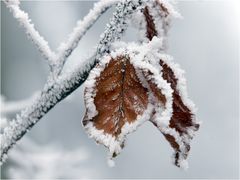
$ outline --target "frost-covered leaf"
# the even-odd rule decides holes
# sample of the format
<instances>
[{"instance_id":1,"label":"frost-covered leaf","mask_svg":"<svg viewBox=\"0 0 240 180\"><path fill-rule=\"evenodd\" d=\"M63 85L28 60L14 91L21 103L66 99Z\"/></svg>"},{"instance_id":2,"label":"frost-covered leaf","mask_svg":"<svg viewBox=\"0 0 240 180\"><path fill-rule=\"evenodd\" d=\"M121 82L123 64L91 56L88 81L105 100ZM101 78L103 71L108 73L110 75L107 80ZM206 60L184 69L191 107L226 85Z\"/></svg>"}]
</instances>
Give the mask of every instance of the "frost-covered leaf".
<instances>
[{"instance_id":1,"label":"frost-covered leaf","mask_svg":"<svg viewBox=\"0 0 240 180\"><path fill-rule=\"evenodd\" d=\"M168 81L167 82L171 84L171 88L173 89L173 111L172 116L170 122L170 126L171 128L175 128L182 138L182 141L185 147L185 152L181 152L182 150L173 142L172 137L166 137L169 142L171 143L172 147L176 149L177 151L176 155L175 156L175 164L179 166L181 165L179 163L180 153L184 153L184 158L186 158L190 149L190 139L192 139L193 135L192 133L197 130L198 130L199 126L199 124L195 122L194 112L192 112L190 108L185 104L177 87L178 85L178 80L173 71L168 65L161 60L160 63L163 69L162 68L163 78Z\"/></svg>"},{"instance_id":2,"label":"frost-covered leaf","mask_svg":"<svg viewBox=\"0 0 240 180\"><path fill-rule=\"evenodd\" d=\"M140 121L142 116L147 108L148 102L147 88L143 87L137 76L134 68L127 56L119 56L114 59L110 57L109 62L106 61L96 67L90 74L87 83L85 93L86 113L83 122L83 124L86 128L89 134L95 138L97 142L102 143L109 148L112 155L114 156L118 154L120 149L123 147L124 137L128 132L129 126L140 123L135 121Z\"/></svg>"},{"instance_id":3,"label":"frost-covered leaf","mask_svg":"<svg viewBox=\"0 0 240 180\"><path fill-rule=\"evenodd\" d=\"M153 124L162 132L165 137L169 142L175 151L174 160L175 165L182 167L186 165L186 160L188 153L190 149L190 141L193 137L195 131L199 129L199 123L195 122L194 111L192 107L187 107L191 104L186 105L187 103L187 97L183 97L187 92L180 92L180 86L183 85L178 82L178 78L171 68L167 63L160 59L161 71L163 79L167 81L170 85L173 91L172 95L172 99L171 116L169 120L169 123L166 127L161 118L162 112L156 109L152 119ZM155 97L156 103L160 103L167 110L166 103L166 97L162 94L161 89L158 88L156 82L151 78L148 82L150 86L149 86L152 92ZM154 76L154 74L144 74L148 76ZM175 71L180 70L175 67ZM179 78L183 78L180 75ZM154 107L157 108L157 106ZM186 89L181 89L184 90Z\"/></svg>"}]
</instances>

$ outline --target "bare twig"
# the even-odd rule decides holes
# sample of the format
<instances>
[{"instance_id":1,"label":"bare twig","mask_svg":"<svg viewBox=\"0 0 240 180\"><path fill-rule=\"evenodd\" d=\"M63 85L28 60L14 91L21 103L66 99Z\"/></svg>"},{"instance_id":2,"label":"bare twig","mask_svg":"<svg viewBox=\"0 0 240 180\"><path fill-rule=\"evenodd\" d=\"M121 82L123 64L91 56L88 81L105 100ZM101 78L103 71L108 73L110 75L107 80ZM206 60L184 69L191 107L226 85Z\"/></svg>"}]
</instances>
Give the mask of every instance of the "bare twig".
<instances>
[{"instance_id":1,"label":"bare twig","mask_svg":"<svg viewBox=\"0 0 240 180\"><path fill-rule=\"evenodd\" d=\"M25 108L33 103L33 102L37 97L39 94L39 92L35 92L33 95L28 98L21 100L15 101L11 101L5 102L4 97L1 97L0 105L1 105L0 111L1 115L1 116L7 114L11 113L15 113L23 109L24 108Z\"/></svg>"},{"instance_id":2,"label":"bare twig","mask_svg":"<svg viewBox=\"0 0 240 180\"><path fill-rule=\"evenodd\" d=\"M122 0L102 0L95 4L93 9L91 9L87 15L81 20L78 21L76 26L71 34L70 33L66 42L61 43L57 50L58 50L56 64L57 62L57 64L56 68L54 73L58 75L61 71L65 63L67 58L71 55L72 51L76 48L80 40L91 27L101 16L103 14L113 5Z\"/></svg>"},{"instance_id":3,"label":"bare twig","mask_svg":"<svg viewBox=\"0 0 240 180\"><path fill-rule=\"evenodd\" d=\"M19 0L4 0L4 1L6 5L10 10L13 14L13 15L24 28L29 38L36 46L42 55L47 61L52 71L54 63L53 60L56 56L55 54L50 48L47 41L40 35L38 31L34 28L34 24L31 23L31 19L29 17L27 13L20 9L19 4L20 6L20 4Z\"/></svg>"}]
</instances>

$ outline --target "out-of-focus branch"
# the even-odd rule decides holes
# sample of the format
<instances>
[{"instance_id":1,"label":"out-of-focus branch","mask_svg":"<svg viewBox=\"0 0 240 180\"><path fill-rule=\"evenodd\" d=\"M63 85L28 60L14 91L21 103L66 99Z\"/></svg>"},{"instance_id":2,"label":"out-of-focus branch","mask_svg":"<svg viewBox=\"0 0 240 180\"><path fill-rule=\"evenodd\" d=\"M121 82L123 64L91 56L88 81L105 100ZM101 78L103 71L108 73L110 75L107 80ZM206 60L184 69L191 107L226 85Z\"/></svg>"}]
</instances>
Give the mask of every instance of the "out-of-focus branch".
<instances>
[{"instance_id":1,"label":"out-of-focus branch","mask_svg":"<svg viewBox=\"0 0 240 180\"><path fill-rule=\"evenodd\" d=\"M90 154L87 148L81 147L77 147L73 150L69 150L58 144L38 144L33 140L27 137L26 136L21 143L20 147L14 149L11 153L11 160L12 164L10 168L6 172L6 173L10 179L44 179L49 178L47 179L74 178L78 178L76 179L87 177L89 178L100 173L93 167L88 167L84 166L89 159Z\"/></svg>"},{"instance_id":2,"label":"out-of-focus branch","mask_svg":"<svg viewBox=\"0 0 240 180\"><path fill-rule=\"evenodd\" d=\"M20 9L19 4L20 6L20 0L4 0L4 1L8 8L12 11L13 15L25 29L28 36L31 40L36 46L45 59L47 59L48 63L50 67L51 73L55 78L61 71L67 58L77 46L79 42L84 35L89 29L101 16L104 13L113 5L122 0L102 0L96 3L94 6L84 18L84 19L77 22L77 26L73 30L73 32L69 35L67 40L59 46L57 53L53 52L48 45L48 43L39 33L34 27L34 26L31 22L27 13Z\"/></svg>"},{"instance_id":3,"label":"out-of-focus branch","mask_svg":"<svg viewBox=\"0 0 240 180\"><path fill-rule=\"evenodd\" d=\"M24 28L28 37L36 46L40 52L47 61L49 65L51 70L52 70L54 64L53 59L54 59L56 55L55 54L50 48L47 41L42 37L36 29L35 30L34 24L31 23L31 19L29 17L27 13L20 9L19 4L20 6L20 1L18 0L4 0L4 1L6 5L10 10L13 14L13 15Z\"/></svg>"},{"instance_id":4,"label":"out-of-focus branch","mask_svg":"<svg viewBox=\"0 0 240 180\"><path fill-rule=\"evenodd\" d=\"M15 113L23 109L24 108L25 108L33 103L34 100L38 97L39 93L40 92L37 92L33 94L33 95L26 99L15 101L11 101L5 102L4 97L1 97L0 104L0 108L1 106L0 110L1 116L7 114L11 113Z\"/></svg>"},{"instance_id":5,"label":"out-of-focus branch","mask_svg":"<svg viewBox=\"0 0 240 180\"><path fill-rule=\"evenodd\" d=\"M103 55L109 51L110 42L111 43L120 38L127 26L127 20L131 17L132 13L136 11L142 4L142 0L126 0L117 4L116 10L107 27L103 34L102 34L96 51L91 58L81 64L81 67L77 69L69 74L64 74L57 77L55 81L52 81L46 84L43 89L39 98L36 99L32 105L27 108L17 115L15 119L10 122L10 125L5 128L3 134L1 134L1 144L0 161L3 162L7 156L8 150L12 148L15 143L23 137L25 133L29 130L49 111L58 103L70 94L84 82L88 76L90 71L96 64Z\"/></svg>"}]
</instances>

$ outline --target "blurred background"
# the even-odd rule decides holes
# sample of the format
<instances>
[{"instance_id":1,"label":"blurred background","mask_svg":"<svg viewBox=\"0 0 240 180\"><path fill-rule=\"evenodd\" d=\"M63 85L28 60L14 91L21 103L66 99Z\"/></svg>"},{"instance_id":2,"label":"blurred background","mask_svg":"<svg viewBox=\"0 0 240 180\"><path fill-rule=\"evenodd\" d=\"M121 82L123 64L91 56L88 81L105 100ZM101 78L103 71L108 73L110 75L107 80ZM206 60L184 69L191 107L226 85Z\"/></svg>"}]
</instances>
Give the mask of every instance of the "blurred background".
<instances>
[{"instance_id":1,"label":"blurred background","mask_svg":"<svg viewBox=\"0 0 240 180\"><path fill-rule=\"evenodd\" d=\"M198 108L197 118L203 122L192 144L189 160L189 168L187 172L177 168L171 163L172 149L157 129L149 123L145 123L138 130L127 137L126 147L116 159L116 164L115 168L109 168L106 162L107 151L105 147L96 145L93 139L89 139L83 129L81 123L84 113L83 86L79 88L69 97L60 103L43 118L16 146L9 154L9 160L1 167L2 178L98 178L208 178L223 178L227 179L239 177L239 35L239 3L235 1L179 1L177 6L184 19L175 19L170 32L168 53L173 56L175 60L186 72L189 96L194 101ZM29 98L43 87L48 74L48 67L34 46L27 38L23 29L1 1L1 97L2 109L8 101L20 101ZM56 49L72 30L78 20L84 17L93 5L94 1L25 1L20 4L22 9L28 12L36 28L48 41L52 49ZM99 21L92 27L69 58L65 70L68 71L83 59L98 41L99 37L112 14L113 8L101 17ZM124 38L127 42L135 39L136 35L135 30L130 28ZM1 123L7 123L5 119L12 119L16 113L1 114Z\"/></svg>"}]
</instances>

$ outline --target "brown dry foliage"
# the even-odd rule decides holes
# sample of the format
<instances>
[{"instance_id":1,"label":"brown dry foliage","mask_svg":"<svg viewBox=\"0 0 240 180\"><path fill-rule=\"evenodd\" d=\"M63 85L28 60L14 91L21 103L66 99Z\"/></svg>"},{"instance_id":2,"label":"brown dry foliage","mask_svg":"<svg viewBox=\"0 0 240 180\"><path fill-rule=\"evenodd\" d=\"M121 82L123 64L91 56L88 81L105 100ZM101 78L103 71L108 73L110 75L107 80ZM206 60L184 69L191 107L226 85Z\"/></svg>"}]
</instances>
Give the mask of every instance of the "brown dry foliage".
<instances>
[{"instance_id":1,"label":"brown dry foliage","mask_svg":"<svg viewBox=\"0 0 240 180\"><path fill-rule=\"evenodd\" d=\"M96 95L94 99L94 103L98 112L97 116L96 116L91 120L96 128L114 136L118 136L121 132L121 128L126 122L131 123L136 120L138 115L142 115L148 104L148 100L147 89L143 87L137 76L134 68L127 57L122 56L115 59L111 59L109 63L101 73L99 78L96 79Z\"/></svg>"}]
</instances>

